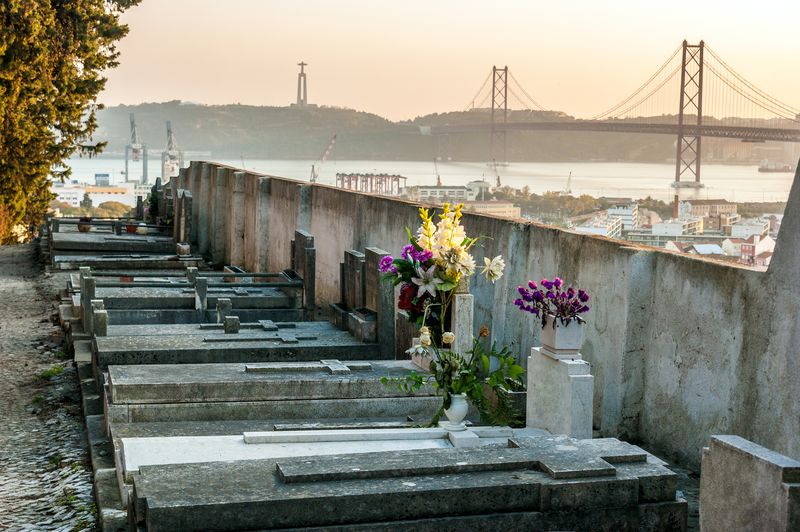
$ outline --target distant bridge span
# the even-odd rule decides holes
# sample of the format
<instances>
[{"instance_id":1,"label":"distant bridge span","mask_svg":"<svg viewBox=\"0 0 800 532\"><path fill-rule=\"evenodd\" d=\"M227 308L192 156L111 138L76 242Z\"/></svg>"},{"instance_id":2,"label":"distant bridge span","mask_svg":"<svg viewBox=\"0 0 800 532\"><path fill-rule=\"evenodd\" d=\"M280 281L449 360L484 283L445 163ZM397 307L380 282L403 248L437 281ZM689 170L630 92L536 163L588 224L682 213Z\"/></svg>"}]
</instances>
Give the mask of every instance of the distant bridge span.
<instances>
[{"instance_id":1,"label":"distant bridge span","mask_svg":"<svg viewBox=\"0 0 800 532\"><path fill-rule=\"evenodd\" d=\"M532 122L481 123L435 126L420 126L421 133L427 135L444 135L474 132L509 131L576 131L599 132L636 133L656 134L696 136L739 139L746 141L767 141L800 142L800 129L759 128L755 127L717 125L672 124L636 123L616 120L601 121L593 120L574 120L576 121Z\"/></svg>"}]
</instances>

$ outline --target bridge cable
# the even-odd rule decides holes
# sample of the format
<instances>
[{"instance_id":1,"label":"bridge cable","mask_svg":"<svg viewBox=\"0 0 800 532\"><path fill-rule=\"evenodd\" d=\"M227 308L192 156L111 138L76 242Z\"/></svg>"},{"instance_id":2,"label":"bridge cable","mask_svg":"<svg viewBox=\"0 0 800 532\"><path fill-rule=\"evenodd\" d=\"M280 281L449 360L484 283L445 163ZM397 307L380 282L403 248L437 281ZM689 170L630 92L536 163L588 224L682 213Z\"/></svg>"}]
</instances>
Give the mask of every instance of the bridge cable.
<instances>
[{"instance_id":1,"label":"bridge cable","mask_svg":"<svg viewBox=\"0 0 800 532\"><path fill-rule=\"evenodd\" d=\"M797 115L800 111L800 110L789 105L768 94L753 84L731 67L708 46L706 46L706 49L714 59L718 61L724 69L731 73L734 77L763 98L770 101L775 105L782 108L787 112Z\"/></svg>"},{"instance_id":2,"label":"bridge cable","mask_svg":"<svg viewBox=\"0 0 800 532\"><path fill-rule=\"evenodd\" d=\"M521 84L514 76L510 71L508 73L512 80L521 91L528 99L538 110L544 111L547 110L532 97L530 95ZM520 103L524 103L520 98Z\"/></svg>"},{"instance_id":3,"label":"bridge cable","mask_svg":"<svg viewBox=\"0 0 800 532\"><path fill-rule=\"evenodd\" d=\"M464 107L463 111L468 111L470 108L470 106L474 106L475 101L487 85L492 76L492 72L490 72L484 80L482 84L476 93L468 104Z\"/></svg>"},{"instance_id":4,"label":"bridge cable","mask_svg":"<svg viewBox=\"0 0 800 532\"><path fill-rule=\"evenodd\" d=\"M608 110L591 118L593 120L597 120L606 117L611 116L616 110L625 105L631 100L655 79L675 58L682 49L682 45L675 49L675 51L670 56L655 72L652 76L639 87L629 96Z\"/></svg>"}]
</instances>

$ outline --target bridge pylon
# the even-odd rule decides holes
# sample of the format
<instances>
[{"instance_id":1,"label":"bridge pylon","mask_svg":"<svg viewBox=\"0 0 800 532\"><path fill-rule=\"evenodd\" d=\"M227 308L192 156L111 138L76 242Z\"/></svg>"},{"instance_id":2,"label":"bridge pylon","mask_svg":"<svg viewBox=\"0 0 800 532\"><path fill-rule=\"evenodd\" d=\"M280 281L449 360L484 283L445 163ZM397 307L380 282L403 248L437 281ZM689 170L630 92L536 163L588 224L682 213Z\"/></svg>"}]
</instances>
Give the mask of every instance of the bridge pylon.
<instances>
[{"instance_id":1,"label":"bridge pylon","mask_svg":"<svg viewBox=\"0 0 800 532\"><path fill-rule=\"evenodd\" d=\"M492 78L492 96L490 146L489 162L496 164L498 157L502 163L507 163L506 134L505 127L501 128L496 127L501 123L504 127L507 122L508 110L507 100L508 92L508 67L499 68L493 65ZM502 146L502 157L499 157L495 150L498 143Z\"/></svg>"},{"instance_id":2,"label":"bridge pylon","mask_svg":"<svg viewBox=\"0 0 800 532\"><path fill-rule=\"evenodd\" d=\"M689 45L685 39L682 46L682 59L679 104L675 180L672 186L678 188L682 187L699 188L703 186L700 181L701 171L701 141L700 128L702 124L703 92L703 70L704 40L696 45ZM687 121L693 122L696 127L687 132L685 128ZM689 179L681 180L686 175Z\"/></svg>"}]
</instances>

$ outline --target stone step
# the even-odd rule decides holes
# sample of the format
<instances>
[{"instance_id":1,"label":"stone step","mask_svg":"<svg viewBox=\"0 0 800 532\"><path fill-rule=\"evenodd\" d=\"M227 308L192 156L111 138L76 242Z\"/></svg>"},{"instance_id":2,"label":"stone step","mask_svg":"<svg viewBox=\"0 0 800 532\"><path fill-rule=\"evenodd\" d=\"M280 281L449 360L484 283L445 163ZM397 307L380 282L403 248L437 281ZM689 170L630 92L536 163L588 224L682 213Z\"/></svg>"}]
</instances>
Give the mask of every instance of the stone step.
<instances>
[{"instance_id":1,"label":"stone step","mask_svg":"<svg viewBox=\"0 0 800 532\"><path fill-rule=\"evenodd\" d=\"M52 240L52 249L54 253L74 251L90 251L94 253L107 252L142 253L174 253L175 249L174 241L171 237L152 235L116 235L112 233L99 233L89 232L85 233L75 232L53 233Z\"/></svg>"}]
</instances>

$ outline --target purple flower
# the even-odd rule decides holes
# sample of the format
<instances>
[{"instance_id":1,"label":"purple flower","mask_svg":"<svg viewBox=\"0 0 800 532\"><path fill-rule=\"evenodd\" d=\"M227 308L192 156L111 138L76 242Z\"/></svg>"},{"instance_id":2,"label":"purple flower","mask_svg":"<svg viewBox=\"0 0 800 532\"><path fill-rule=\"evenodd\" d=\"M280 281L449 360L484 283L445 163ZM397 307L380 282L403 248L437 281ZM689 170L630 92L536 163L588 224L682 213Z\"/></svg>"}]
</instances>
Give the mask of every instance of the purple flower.
<instances>
[{"instance_id":1,"label":"purple flower","mask_svg":"<svg viewBox=\"0 0 800 532\"><path fill-rule=\"evenodd\" d=\"M534 292L533 293L533 299L540 302L543 301L544 297L541 291L537 290Z\"/></svg>"},{"instance_id":2,"label":"purple flower","mask_svg":"<svg viewBox=\"0 0 800 532\"><path fill-rule=\"evenodd\" d=\"M541 284L545 289L550 290L553 288L553 282L549 281L549 280L545 278L541 280Z\"/></svg>"},{"instance_id":3,"label":"purple flower","mask_svg":"<svg viewBox=\"0 0 800 532\"><path fill-rule=\"evenodd\" d=\"M563 281L561 278L557 277L555 277L553 281L553 285L557 288L561 288L562 284L563 286Z\"/></svg>"},{"instance_id":4,"label":"purple flower","mask_svg":"<svg viewBox=\"0 0 800 532\"><path fill-rule=\"evenodd\" d=\"M584 303L589 301L589 297L588 293L584 290L579 288L578 293L578 298L581 302L585 302Z\"/></svg>"},{"instance_id":5,"label":"purple flower","mask_svg":"<svg viewBox=\"0 0 800 532\"><path fill-rule=\"evenodd\" d=\"M412 259L421 263L425 262L432 258L432 252L428 250L423 250L419 251L413 250L411 254Z\"/></svg>"},{"instance_id":6,"label":"purple flower","mask_svg":"<svg viewBox=\"0 0 800 532\"><path fill-rule=\"evenodd\" d=\"M576 293L574 289L575 288L569 287L566 292L567 296L568 299L572 299L574 298Z\"/></svg>"},{"instance_id":7,"label":"purple flower","mask_svg":"<svg viewBox=\"0 0 800 532\"><path fill-rule=\"evenodd\" d=\"M538 288L537 283L531 280L528 283L529 288L532 290L537 290Z\"/></svg>"},{"instance_id":8,"label":"purple flower","mask_svg":"<svg viewBox=\"0 0 800 532\"><path fill-rule=\"evenodd\" d=\"M403 258L409 261L413 260L411 254L414 250L414 246L410 244L407 244L402 248L401 255Z\"/></svg>"},{"instance_id":9,"label":"purple flower","mask_svg":"<svg viewBox=\"0 0 800 532\"><path fill-rule=\"evenodd\" d=\"M387 255L383 257L380 261L379 266L379 270L383 273L396 273L397 269L392 262L394 261L393 257Z\"/></svg>"}]
</instances>

